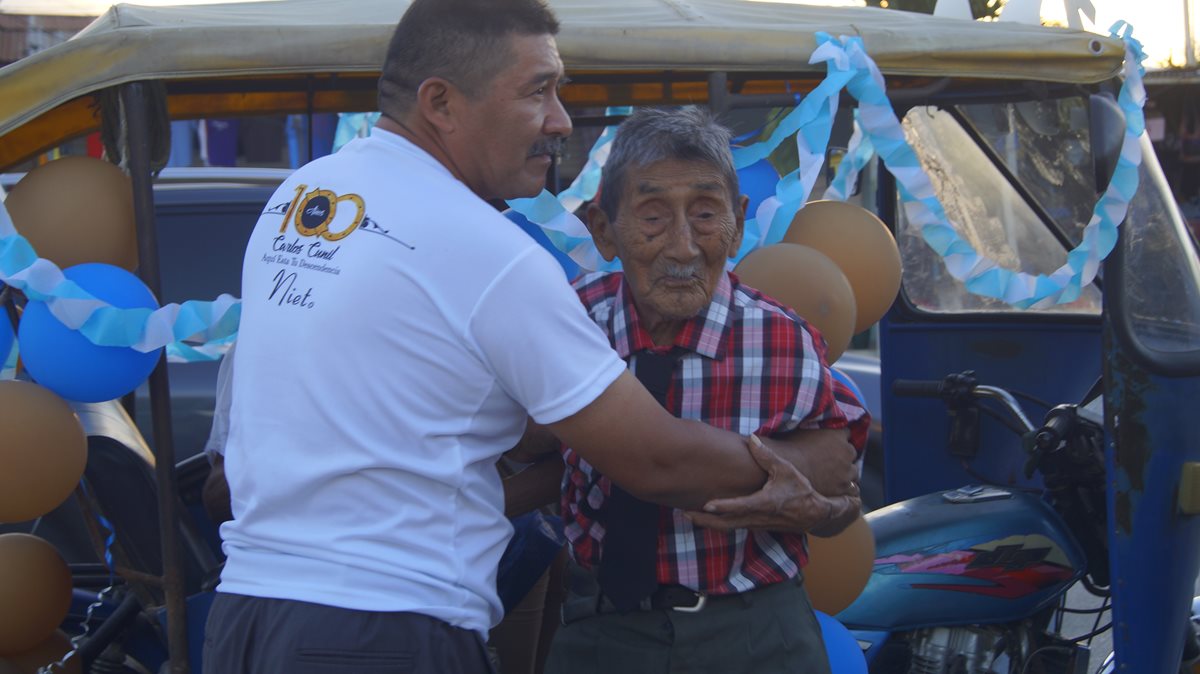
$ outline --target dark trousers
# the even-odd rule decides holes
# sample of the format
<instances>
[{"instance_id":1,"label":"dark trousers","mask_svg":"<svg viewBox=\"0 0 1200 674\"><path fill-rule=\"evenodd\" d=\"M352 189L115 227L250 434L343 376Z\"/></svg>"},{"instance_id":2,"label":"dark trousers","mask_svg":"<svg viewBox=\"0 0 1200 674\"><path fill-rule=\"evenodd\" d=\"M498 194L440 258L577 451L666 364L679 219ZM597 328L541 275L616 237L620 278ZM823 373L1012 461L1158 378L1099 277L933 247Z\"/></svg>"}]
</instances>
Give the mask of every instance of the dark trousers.
<instances>
[{"instance_id":1,"label":"dark trousers","mask_svg":"<svg viewBox=\"0 0 1200 674\"><path fill-rule=\"evenodd\" d=\"M731 597L709 598L702 610L692 613L669 609L640 611L627 614L601 613L568 623L557 631L546 669L547 674L775 674L830 674L829 666L818 623L800 578ZM568 596L567 603L581 598Z\"/></svg>"},{"instance_id":2,"label":"dark trousers","mask_svg":"<svg viewBox=\"0 0 1200 674\"><path fill-rule=\"evenodd\" d=\"M457 628L431 617L415 613L398 612L388 613L359 611L303 602L218 593L206 624L203 669L206 674L493 674L481 636L474 631Z\"/></svg>"}]
</instances>

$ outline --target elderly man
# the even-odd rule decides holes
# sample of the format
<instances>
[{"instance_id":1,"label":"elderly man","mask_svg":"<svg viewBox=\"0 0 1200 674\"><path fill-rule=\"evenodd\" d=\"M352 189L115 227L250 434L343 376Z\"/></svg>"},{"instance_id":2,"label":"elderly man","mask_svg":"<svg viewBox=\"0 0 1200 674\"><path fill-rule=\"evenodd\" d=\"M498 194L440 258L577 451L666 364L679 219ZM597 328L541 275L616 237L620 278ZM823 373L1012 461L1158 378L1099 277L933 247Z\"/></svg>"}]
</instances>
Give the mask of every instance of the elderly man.
<instances>
[{"instance_id":1,"label":"elderly man","mask_svg":"<svg viewBox=\"0 0 1200 674\"><path fill-rule=\"evenodd\" d=\"M668 412L741 433L761 436L826 495L857 494L854 461L865 441L868 418L851 394L833 380L824 361L825 343L802 319L725 271L725 263L740 247L746 198L740 195L726 131L704 109L639 110L621 126L603 171L604 193L588 213L588 226L604 259L620 258L624 272L586 276L575 284L585 308L619 354ZM700 513L647 504L629 496L573 449L564 449L563 515L573 561L562 626L552 648L547 671L558 673L777 672L828 672L818 626L803 586L801 570L806 561L804 532L750 498L711 503ZM834 535L858 516L858 507L830 508L826 520L809 529L812 534ZM754 453L771 473L794 468L756 446Z\"/></svg>"},{"instance_id":2,"label":"elderly man","mask_svg":"<svg viewBox=\"0 0 1200 674\"><path fill-rule=\"evenodd\" d=\"M331 671L489 672L482 637L503 613L496 589L496 565L511 534L495 463L521 437L528 414L640 498L695 509L712 499L753 493L779 501L780 480L769 480L738 434L674 417L657 407L583 311L553 258L488 204L488 200L537 195L571 122L556 93L565 73L556 45L557 20L540 0L411 0L390 42L379 83L380 120L373 134L299 169L283 182L249 237L243 269L242 311L225 460L234 518L220 528L227 560L206 629L204 671L213 674ZM801 523L845 502L793 479L787 491L800 502Z\"/></svg>"}]
</instances>

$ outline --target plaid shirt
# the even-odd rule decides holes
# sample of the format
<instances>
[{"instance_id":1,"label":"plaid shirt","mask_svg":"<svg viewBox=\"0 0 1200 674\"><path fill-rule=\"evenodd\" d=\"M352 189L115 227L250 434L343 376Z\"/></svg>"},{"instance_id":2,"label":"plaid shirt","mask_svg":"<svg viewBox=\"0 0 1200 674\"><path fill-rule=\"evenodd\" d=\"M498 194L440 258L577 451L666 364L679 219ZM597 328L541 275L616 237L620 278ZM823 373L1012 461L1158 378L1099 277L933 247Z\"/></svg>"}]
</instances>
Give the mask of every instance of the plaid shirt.
<instances>
[{"instance_id":1,"label":"plaid shirt","mask_svg":"<svg viewBox=\"0 0 1200 674\"><path fill-rule=\"evenodd\" d=\"M790 311L728 274L719 281L708 309L685 324L673 343L682 355L667 393L666 409L679 418L696 419L741 434L777 435L799 428L820 429L851 428L851 443L861 452L866 440L870 418L848 389L832 378L824 363L825 345L818 333ZM739 593L794 577L807 560L804 535L750 530L720 531L695 527L680 510L659 507L657 578L661 584L677 584L711 594ZM564 448L562 515L574 560L585 568L598 569L605 529L597 519L612 484L569 448ZM639 321L630 291L620 272L585 276L574 285L591 318L605 331L618 354L627 362L641 350L666 351L671 347L657 347Z\"/></svg>"}]
</instances>

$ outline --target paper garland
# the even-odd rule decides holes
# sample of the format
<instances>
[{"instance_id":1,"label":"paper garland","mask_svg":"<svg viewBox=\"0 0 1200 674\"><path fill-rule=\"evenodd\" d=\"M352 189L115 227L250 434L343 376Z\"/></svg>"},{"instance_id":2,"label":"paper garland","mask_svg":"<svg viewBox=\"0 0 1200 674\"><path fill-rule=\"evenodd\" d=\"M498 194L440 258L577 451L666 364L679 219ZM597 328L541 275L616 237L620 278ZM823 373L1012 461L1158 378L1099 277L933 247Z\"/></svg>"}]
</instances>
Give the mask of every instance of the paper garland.
<instances>
[{"instance_id":1,"label":"paper garland","mask_svg":"<svg viewBox=\"0 0 1200 674\"><path fill-rule=\"evenodd\" d=\"M796 212L804 205L823 166L841 91L845 88L858 102L854 136L824 197L843 200L852 192L858 175L876 153L896 179L906 216L928 245L943 258L950 273L972 293L999 299L1017 308L1072 302L1090 282L1117 241L1117 231L1139 186L1138 171L1143 157L1139 138L1144 132L1144 53L1129 24L1119 21L1110 32L1125 42L1124 81L1117 101L1127 120L1120 159L1109 186L1096 205L1079 245L1067 254L1067 262L1051 274L1032 274L1006 269L978 252L956 233L905 135L886 94L884 79L859 38L816 33L817 45L809 63L826 63L827 77L783 118L767 140L734 151L735 168L742 169L766 157L788 137L795 136L800 166L780 179L773 197L766 198L746 224L743 246L730 265L755 248L780 241ZM71 281L52 262L38 257L26 239L18 234L6 210L0 204L0 281L21 291L31 300L44 301L58 319L100 346L130 347L145 353L166 346L170 361L216 361L236 336L241 307L238 299L224 293L215 300L169 304L156 310L115 308L97 299ZM612 270L620 267L601 258L584 225L572 212L595 195L616 127L605 128L577 179L557 197L544 190L537 198L510 200L509 205L542 228L553 243L586 270ZM609 108L608 115L628 114L630 108Z\"/></svg>"}]
</instances>

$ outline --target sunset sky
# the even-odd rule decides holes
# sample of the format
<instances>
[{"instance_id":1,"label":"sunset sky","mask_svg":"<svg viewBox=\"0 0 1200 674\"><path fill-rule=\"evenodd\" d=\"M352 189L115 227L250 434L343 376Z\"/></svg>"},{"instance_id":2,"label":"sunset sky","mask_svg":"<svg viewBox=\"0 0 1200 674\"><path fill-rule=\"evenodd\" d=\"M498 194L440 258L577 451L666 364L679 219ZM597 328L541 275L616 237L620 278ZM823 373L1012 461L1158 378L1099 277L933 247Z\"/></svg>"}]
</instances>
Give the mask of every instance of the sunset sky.
<instances>
[{"instance_id":1,"label":"sunset sky","mask_svg":"<svg viewBox=\"0 0 1200 674\"><path fill-rule=\"evenodd\" d=\"M1148 54L1147 67L1165 66L1170 61L1177 65L1183 65L1185 61L1184 3L1193 4L1191 34L1197 35L1196 23L1200 18L1196 0L1092 0L1096 13L1096 21L1094 26L1084 17L1084 28L1107 34L1109 27L1118 20L1125 20L1134 26L1134 37L1142 42ZM1042 7L1043 19L1066 23L1063 2L1059 0L1044 0Z\"/></svg>"}]
</instances>

